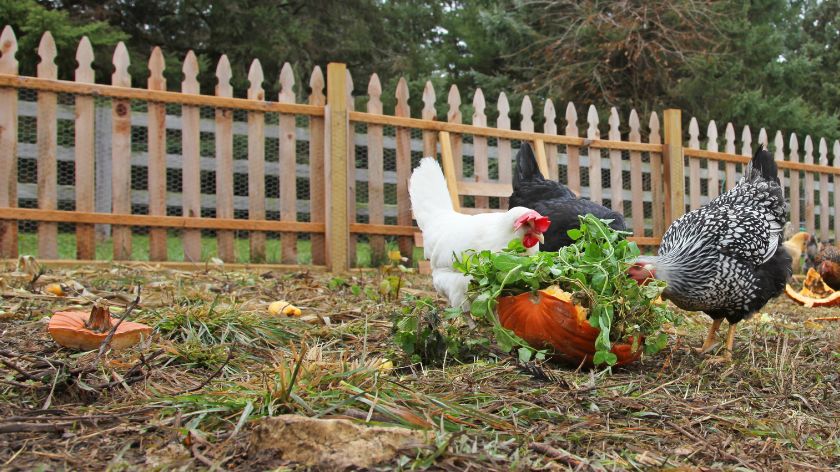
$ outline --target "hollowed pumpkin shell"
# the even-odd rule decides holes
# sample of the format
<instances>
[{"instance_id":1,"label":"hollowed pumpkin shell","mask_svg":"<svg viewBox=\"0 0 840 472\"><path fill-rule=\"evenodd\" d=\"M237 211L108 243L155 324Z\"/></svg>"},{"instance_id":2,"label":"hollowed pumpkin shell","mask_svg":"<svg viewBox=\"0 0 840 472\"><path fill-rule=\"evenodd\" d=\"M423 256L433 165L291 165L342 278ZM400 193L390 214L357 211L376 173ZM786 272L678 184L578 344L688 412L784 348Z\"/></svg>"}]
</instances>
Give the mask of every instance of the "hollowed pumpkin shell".
<instances>
[{"instance_id":1,"label":"hollowed pumpkin shell","mask_svg":"<svg viewBox=\"0 0 840 472\"><path fill-rule=\"evenodd\" d=\"M514 296L499 297L497 309L501 324L537 349L549 348L553 350L552 359L575 366L583 364L584 367L591 367L595 351L595 341L600 331L590 325L583 310L569 301L562 300L542 290L536 294L526 293ZM630 343L613 343L611 351L618 357L617 365L629 364L639 359L642 352L641 339L638 345L638 349L633 352L632 339Z\"/></svg>"},{"instance_id":2,"label":"hollowed pumpkin shell","mask_svg":"<svg viewBox=\"0 0 840 472\"><path fill-rule=\"evenodd\" d=\"M85 324L90 316L90 312L80 311L68 311L64 312L57 312L51 317L48 328L49 333L57 343L65 347L84 350L97 350L108 334L108 330L101 333L86 329ZM133 346L151 335L152 328L143 324L124 320L117 329L110 343L111 349L118 350ZM111 317L111 325L117 324L118 319Z\"/></svg>"},{"instance_id":3,"label":"hollowed pumpkin shell","mask_svg":"<svg viewBox=\"0 0 840 472\"><path fill-rule=\"evenodd\" d=\"M825 284L818 272L810 267L806 276L802 289L798 292L787 283L785 293L797 303L806 307L823 307L840 306L840 291L835 291Z\"/></svg>"}]
</instances>

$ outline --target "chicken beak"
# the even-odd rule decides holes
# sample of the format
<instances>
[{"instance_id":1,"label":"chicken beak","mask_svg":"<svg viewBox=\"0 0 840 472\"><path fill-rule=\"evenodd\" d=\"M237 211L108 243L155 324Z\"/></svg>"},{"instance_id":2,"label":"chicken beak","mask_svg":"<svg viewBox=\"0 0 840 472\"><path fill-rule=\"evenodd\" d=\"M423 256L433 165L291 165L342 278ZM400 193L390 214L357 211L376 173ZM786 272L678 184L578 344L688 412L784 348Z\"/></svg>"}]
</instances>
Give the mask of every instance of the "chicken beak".
<instances>
[{"instance_id":1,"label":"chicken beak","mask_svg":"<svg viewBox=\"0 0 840 472\"><path fill-rule=\"evenodd\" d=\"M537 233L536 236L537 240L541 243L539 244L544 244L544 235L541 233Z\"/></svg>"}]
</instances>

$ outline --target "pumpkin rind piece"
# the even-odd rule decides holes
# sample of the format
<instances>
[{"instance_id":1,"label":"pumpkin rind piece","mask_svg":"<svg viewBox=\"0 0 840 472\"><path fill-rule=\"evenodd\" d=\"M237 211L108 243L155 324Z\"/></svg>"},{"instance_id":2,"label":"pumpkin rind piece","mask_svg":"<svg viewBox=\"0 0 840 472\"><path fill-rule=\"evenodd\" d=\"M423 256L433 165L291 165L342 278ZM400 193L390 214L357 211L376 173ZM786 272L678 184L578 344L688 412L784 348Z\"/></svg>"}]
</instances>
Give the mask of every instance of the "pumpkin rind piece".
<instances>
[{"instance_id":1,"label":"pumpkin rind piece","mask_svg":"<svg viewBox=\"0 0 840 472\"><path fill-rule=\"evenodd\" d=\"M48 330L55 342L65 347L83 350L93 350L98 348L107 336L108 332L98 333L85 328L85 324L90 317L90 313L82 311L66 311L64 312L56 312L50 319ZM124 320L117 329L110 343L112 349L119 350L133 346L151 335L152 328L143 324ZM118 319L111 317L112 326L117 323Z\"/></svg>"}]
</instances>

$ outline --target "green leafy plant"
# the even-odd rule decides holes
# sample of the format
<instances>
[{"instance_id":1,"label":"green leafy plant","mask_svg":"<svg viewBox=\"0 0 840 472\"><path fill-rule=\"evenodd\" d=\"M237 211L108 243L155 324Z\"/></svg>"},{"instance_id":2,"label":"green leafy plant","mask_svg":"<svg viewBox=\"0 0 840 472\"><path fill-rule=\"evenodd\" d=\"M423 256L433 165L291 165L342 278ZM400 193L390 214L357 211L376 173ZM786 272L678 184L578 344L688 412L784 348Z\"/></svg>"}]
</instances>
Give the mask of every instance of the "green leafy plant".
<instances>
[{"instance_id":1,"label":"green leafy plant","mask_svg":"<svg viewBox=\"0 0 840 472\"><path fill-rule=\"evenodd\" d=\"M661 327L666 323L679 321L674 312L655 301L665 288L665 282L654 280L642 287L625 274L640 253L638 246L624 237L627 233L616 231L608 226L608 222L589 214L580 218L581 227L567 231L575 243L556 252L541 252L528 256L520 240L511 241L505 250L494 253L490 251L468 251L456 260L455 268L472 278L469 291L472 315L492 323L497 342L503 350L519 346L520 357L527 360L535 351L513 333L500 325L495 310L498 297L535 291L556 284L562 289L573 294L573 299L589 310L588 320L592 327L600 329L595 345L594 363L613 365L618 360L611 351L612 343L632 336L635 342L641 336L645 338L644 351L650 355L666 347L667 337Z\"/></svg>"}]
</instances>

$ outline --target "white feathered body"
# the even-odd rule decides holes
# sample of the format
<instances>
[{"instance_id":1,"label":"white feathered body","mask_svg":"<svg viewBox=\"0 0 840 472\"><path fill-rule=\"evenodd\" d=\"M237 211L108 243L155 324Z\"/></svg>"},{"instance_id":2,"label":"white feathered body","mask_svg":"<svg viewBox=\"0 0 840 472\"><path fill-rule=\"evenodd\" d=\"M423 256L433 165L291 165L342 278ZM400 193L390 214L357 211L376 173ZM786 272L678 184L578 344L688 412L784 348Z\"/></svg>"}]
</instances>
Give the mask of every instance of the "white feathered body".
<instances>
[{"instance_id":1,"label":"white feathered body","mask_svg":"<svg viewBox=\"0 0 840 472\"><path fill-rule=\"evenodd\" d=\"M504 249L512 239L523 236L523 229L514 230L514 224L519 217L532 210L518 206L505 212L486 213L470 215L456 212L451 203L444 176L438 163L431 156L422 160L411 176L409 189L414 217L423 235L425 257L430 260L434 287L441 294L447 297L451 306L459 307L468 312L467 293L469 279L464 275L453 268L454 257L470 249L498 251ZM537 245L527 250L530 255L539 249Z\"/></svg>"}]
</instances>

